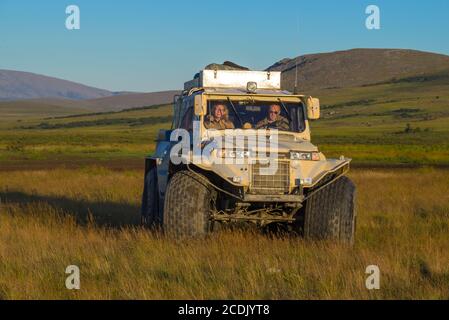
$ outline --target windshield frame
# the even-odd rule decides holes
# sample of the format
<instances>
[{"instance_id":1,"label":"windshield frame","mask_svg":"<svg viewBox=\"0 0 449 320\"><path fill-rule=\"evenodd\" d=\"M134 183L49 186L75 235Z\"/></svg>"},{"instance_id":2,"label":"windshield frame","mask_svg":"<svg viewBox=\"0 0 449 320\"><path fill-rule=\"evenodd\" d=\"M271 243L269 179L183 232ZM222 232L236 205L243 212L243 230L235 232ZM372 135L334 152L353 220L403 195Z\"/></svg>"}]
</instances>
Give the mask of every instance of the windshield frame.
<instances>
[{"instance_id":1,"label":"windshield frame","mask_svg":"<svg viewBox=\"0 0 449 320\"><path fill-rule=\"evenodd\" d=\"M214 131L223 131L225 130L209 129L205 127L205 117L209 115L210 107L210 103L214 101L220 101L225 102L229 110L229 114L233 114L236 112L232 109L239 108L235 106L235 102L246 101L253 103L259 103L263 104L272 103L281 105L282 110L288 113L288 118L292 119L292 114L289 109L289 104L295 104L299 112L295 112L295 119L298 130L279 130L284 133L295 134L303 134L308 132L309 126L307 116L306 107L303 100L305 96L295 95L269 95L227 94L205 94L203 101L203 115L201 118L201 127L207 131L213 130ZM233 115L236 117L234 122L239 122L241 120L239 115ZM235 130L250 130L243 128L235 128ZM251 128L251 130L271 130L269 129L259 129Z\"/></svg>"}]
</instances>

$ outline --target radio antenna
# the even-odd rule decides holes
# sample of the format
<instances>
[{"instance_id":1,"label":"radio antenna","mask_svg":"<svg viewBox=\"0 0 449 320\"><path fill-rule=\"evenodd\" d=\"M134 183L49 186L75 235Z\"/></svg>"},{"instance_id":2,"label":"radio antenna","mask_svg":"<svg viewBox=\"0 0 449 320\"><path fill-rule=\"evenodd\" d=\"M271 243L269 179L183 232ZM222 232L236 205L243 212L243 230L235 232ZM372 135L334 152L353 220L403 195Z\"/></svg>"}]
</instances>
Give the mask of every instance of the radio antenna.
<instances>
[{"instance_id":1,"label":"radio antenna","mask_svg":"<svg viewBox=\"0 0 449 320\"><path fill-rule=\"evenodd\" d=\"M298 86L297 88L298 82L298 59L299 55L295 58L295 77L294 92L292 93L297 94L298 94ZM300 28L299 22L300 22L298 17L298 33ZM299 54L299 50L298 49L298 54Z\"/></svg>"},{"instance_id":2,"label":"radio antenna","mask_svg":"<svg viewBox=\"0 0 449 320\"><path fill-rule=\"evenodd\" d=\"M298 82L297 79L298 81L298 57L296 57L295 60L295 81L294 90L294 94L298 94L298 90L297 86Z\"/></svg>"}]
</instances>

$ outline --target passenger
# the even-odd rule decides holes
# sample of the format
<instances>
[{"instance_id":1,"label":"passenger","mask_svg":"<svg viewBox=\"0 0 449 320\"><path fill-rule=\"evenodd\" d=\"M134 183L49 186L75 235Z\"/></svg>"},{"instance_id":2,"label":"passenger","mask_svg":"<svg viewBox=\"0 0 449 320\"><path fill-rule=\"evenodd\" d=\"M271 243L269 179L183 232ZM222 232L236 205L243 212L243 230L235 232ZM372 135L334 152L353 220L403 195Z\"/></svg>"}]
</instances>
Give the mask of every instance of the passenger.
<instances>
[{"instance_id":1,"label":"passenger","mask_svg":"<svg viewBox=\"0 0 449 320\"><path fill-rule=\"evenodd\" d=\"M270 105L267 118L264 119L257 123L256 128L257 129L271 129L286 130L286 131L290 130L290 124L288 120L289 119L287 119L281 115L281 106L277 104L274 104Z\"/></svg>"},{"instance_id":2,"label":"passenger","mask_svg":"<svg viewBox=\"0 0 449 320\"><path fill-rule=\"evenodd\" d=\"M206 116L205 122L204 124L207 129L214 129L218 130L233 129L235 128L233 123L229 120L228 109L225 104L220 102L215 104L212 109L212 115L210 115Z\"/></svg>"}]
</instances>

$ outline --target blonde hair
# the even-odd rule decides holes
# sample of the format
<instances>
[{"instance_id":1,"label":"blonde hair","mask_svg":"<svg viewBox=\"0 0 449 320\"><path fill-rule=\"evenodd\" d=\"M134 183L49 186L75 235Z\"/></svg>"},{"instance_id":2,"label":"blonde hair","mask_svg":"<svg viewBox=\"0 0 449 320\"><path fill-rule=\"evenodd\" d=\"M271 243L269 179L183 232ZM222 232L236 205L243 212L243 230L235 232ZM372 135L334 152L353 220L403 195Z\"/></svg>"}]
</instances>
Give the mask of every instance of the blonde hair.
<instances>
[{"instance_id":1,"label":"blonde hair","mask_svg":"<svg viewBox=\"0 0 449 320\"><path fill-rule=\"evenodd\" d=\"M228 108L225 103L221 102L218 102L214 104L212 108L212 116L215 117L215 112L217 107L219 106L223 106L224 108L223 116L222 119L226 120L224 121L229 121L229 112Z\"/></svg>"}]
</instances>

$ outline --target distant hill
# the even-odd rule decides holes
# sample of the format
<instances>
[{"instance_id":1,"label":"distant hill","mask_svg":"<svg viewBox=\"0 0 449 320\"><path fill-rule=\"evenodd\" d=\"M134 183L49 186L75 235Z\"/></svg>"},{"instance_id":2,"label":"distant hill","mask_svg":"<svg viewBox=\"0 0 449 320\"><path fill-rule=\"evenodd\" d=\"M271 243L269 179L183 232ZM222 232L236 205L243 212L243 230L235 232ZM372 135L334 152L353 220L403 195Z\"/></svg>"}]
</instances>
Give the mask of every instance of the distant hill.
<instances>
[{"instance_id":1,"label":"distant hill","mask_svg":"<svg viewBox=\"0 0 449 320\"><path fill-rule=\"evenodd\" d=\"M14 100L25 99L48 98L57 98L79 100L101 98L115 95L115 93L105 90L91 87L81 84L52 77L25 72L5 70L0 70L0 100Z\"/></svg>"},{"instance_id":2,"label":"distant hill","mask_svg":"<svg viewBox=\"0 0 449 320\"><path fill-rule=\"evenodd\" d=\"M312 93L325 89L357 87L388 82L407 81L420 81L428 79L441 78L449 83L449 56L419 51L399 49L355 49L351 50L306 55L291 59L285 58L266 69L269 70L282 71L282 87L293 92L297 73L298 90L302 93ZM31 73L5 70L0 70L0 108L3 101L14 101L13 104L4 105L4 109L10 110L14 106L24 112L29 109L51 106L54 111L61 106L64 114L71 109L89 112L118 111L124 109L170 103L179 91L166 91L149 93L115 92L99 89L68 81ZM227 61L222 64L210 64L207 68L247 70L232 62ZM187 79L180 79L180 84Z\"/></svg>"},{"instance_id":3,"label":"distant hill","mask_svg":"<svg viewBox=\"0 0 449 320\"><path fill-rule=\"evenodd\" d=\"M172 102L174 95L179 94L181 91L162 91L160 92L142 93L124 94L116 96L93 99L84 101L83 100L79 106L83 107L92 111L100 112L105 111L118 111L131 108L164 104Z\"/></svg>"},{"instance_id":4,"label":"distant hill","mask_svg":"<svg viewBox=\"0 0 449 320\"><path fill-rule=\"evenodd\" d=\"M286 58L270 66L267 70L282 71L282 87L293 92L295 83L296 67L298 65L297 76L298 87L301 92L322 89L352 87L374 84L408 78L430 75L445 74L449 76L449 56L432 53L411 50L395 49L355 49L346 51L306 55L291 59Z\"/></svg>"},{"instance_id":5,"label":"distant hill","mask_svg":"<svg viewBox=\"0 0 449 320\"><path fill-rule=\"evenodd\" d=\"M10 119L25 119L28 117L38 117L61 116L91 112L89 110L78 106L78 102L73 100L49 99L28 99L30 100L8 101L0 101L0 122L9 120Z\"/></svg>"},{"instance_id":6,"label":"distant hill","mask_svg":"<svg viewBox=\"0 0 449 320\"><path fill-rule=\"evenodd\" d=\"M71 109L79 111L84 109L89 112L116 111L124 109L168 103L173 101L173 96L180 91L166 91L146 93L139 93L123 91L119 92L113 92L106 90L91 87L73 82L52 77L25 72L5 70L0 70L0 107L11 109L14 105L22 114L31 108L40 108L51 107L51 110L56 110L59 106L64 113Z\"/></svg>"},{"instance_id":7,"label":"distant hill","mask_svg":"<svg viewBox=\"0 0 449 320\"><path fill-rule=\"evenodd\" d=\"M60 115L83 113L118 111L126 109L148 106L164 104L172 102L174 95L180 93L180 91L161 91L163 92L145 93L139 93L125 94L95 99L83 100L76 100L49 98L8 101L0 101L0 115L4 115L6 111L9 115L28 114L33 115L41 113L49 116L51 110L55 116Z\"/></svg>"}]
</instances>

